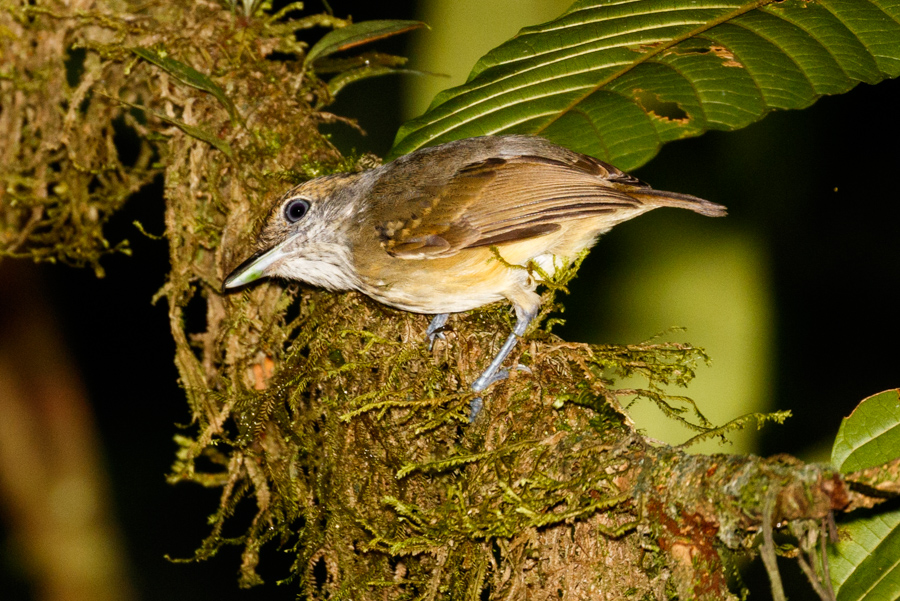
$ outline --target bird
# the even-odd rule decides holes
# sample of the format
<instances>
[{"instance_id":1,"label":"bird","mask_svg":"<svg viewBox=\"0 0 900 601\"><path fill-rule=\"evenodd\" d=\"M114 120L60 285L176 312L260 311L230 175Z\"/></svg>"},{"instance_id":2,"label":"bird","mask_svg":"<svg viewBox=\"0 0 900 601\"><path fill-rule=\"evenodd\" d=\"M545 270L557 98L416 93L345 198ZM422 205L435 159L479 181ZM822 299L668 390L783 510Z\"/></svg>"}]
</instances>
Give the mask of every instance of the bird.
<instances>
[{"instance_id":1,"label":"bird","mask_svg":"<svg viewBox=\"0 0 900 601\"><path fill-rule=\"evenodd\" d=\"M540 309L542 299L536 291L542 273L550 275L568 265L613 227L658 207L683 208L712 218L726 215L725 206L690 195L657 190L606 162L531 135L491 135L462 139L419 149L368 171L327 175L298 184L274 201L257 237L256 251L224 279L223 291L232 290L264 277L279 277L334 291L356 290L383 304L408 312L435 315L426 331L429 342L442 335L448 316L504 300L510 302L517 318L513 329L492 361L471 384L471 390L479 394L471 404L470 420L474 420L482 405L480 393L509 374L501 366Z\"/></svg>"}]
</instances>

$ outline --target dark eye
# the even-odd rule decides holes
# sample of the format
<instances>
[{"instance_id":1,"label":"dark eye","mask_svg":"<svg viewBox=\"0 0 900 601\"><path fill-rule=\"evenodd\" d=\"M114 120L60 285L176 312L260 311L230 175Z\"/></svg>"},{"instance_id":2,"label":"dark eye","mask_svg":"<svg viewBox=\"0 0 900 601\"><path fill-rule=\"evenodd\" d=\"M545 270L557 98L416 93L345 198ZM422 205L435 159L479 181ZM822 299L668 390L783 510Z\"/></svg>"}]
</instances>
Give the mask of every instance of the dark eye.
<instances>
[{"instance_id":1,"label":"dark eye","mask_svg":"<svg viewBox=\"0 0 900 601\"><path fill-rule=\"evenodd\" d=\"M296 198L287 203L284 209L284 218L290 223L294 223L303 218L310 208L310 204L307 200L300 198Z\"/></svg>"}]
</instances>

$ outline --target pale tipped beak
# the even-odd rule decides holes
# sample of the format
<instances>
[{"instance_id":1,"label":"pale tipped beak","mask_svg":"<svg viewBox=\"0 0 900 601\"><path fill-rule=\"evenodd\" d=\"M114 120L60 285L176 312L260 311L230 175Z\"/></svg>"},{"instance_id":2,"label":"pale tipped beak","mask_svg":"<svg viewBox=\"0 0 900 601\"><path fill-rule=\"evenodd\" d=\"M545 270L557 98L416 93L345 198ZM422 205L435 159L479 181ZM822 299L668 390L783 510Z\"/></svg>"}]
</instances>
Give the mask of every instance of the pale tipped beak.
<instances>
[{"instance_id":1,"label":"pale tipped beak","mask_svg":"<svg viewBox=\"0 0 900 601\"><path fill-rule=\"evenodd\" d=\"M223 284L223 290L236 288L250 283L267 275L267 269L277 260L283 256L281 244L271 249L259 251L243 262L228 275Z\"/></svg>"}]
</instances>

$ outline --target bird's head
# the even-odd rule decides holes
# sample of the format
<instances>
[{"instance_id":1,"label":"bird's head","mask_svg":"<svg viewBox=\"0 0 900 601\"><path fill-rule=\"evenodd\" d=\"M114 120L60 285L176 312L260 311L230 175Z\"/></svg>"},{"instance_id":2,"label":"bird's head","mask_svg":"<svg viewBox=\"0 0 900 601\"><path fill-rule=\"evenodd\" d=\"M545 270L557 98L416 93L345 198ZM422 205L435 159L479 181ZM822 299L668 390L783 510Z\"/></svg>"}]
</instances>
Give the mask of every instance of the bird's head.
<instances>
[{"instance_id":1,"label":"bird's head","mask_svg":"<svg viewBox=\"0 0 900 601\"><path fill-rule=\"evenodd\" d=\"M347 236L358 220L363 199L359 184L362 174L343 173L310 180L291 189L274 203L259 234L257 251L231 272L224 282L224 289L234 289L264 277L275 276L298 280L331 290L342 290L356 288Z\"/></svg>"}]
</instances>

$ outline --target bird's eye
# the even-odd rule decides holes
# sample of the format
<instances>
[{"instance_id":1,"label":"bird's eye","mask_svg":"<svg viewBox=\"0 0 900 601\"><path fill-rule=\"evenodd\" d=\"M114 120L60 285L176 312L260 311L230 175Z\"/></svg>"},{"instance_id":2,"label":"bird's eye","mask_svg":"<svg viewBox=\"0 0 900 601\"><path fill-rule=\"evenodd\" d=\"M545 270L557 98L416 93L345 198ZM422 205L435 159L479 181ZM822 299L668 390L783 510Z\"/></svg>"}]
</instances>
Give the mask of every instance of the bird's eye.
<instances>
[{"instance_id":1,"label":"bird's eye","mask_svg":"<svg viewBox=\"0 0 900 601\"><path fill-rule=\"evenodd\" d=\"M290 223L295 223L305 216L311 206L307 200L300 198L296 198L287 203L284 209L284 218Z\"/></svg>"}]
</instances>

